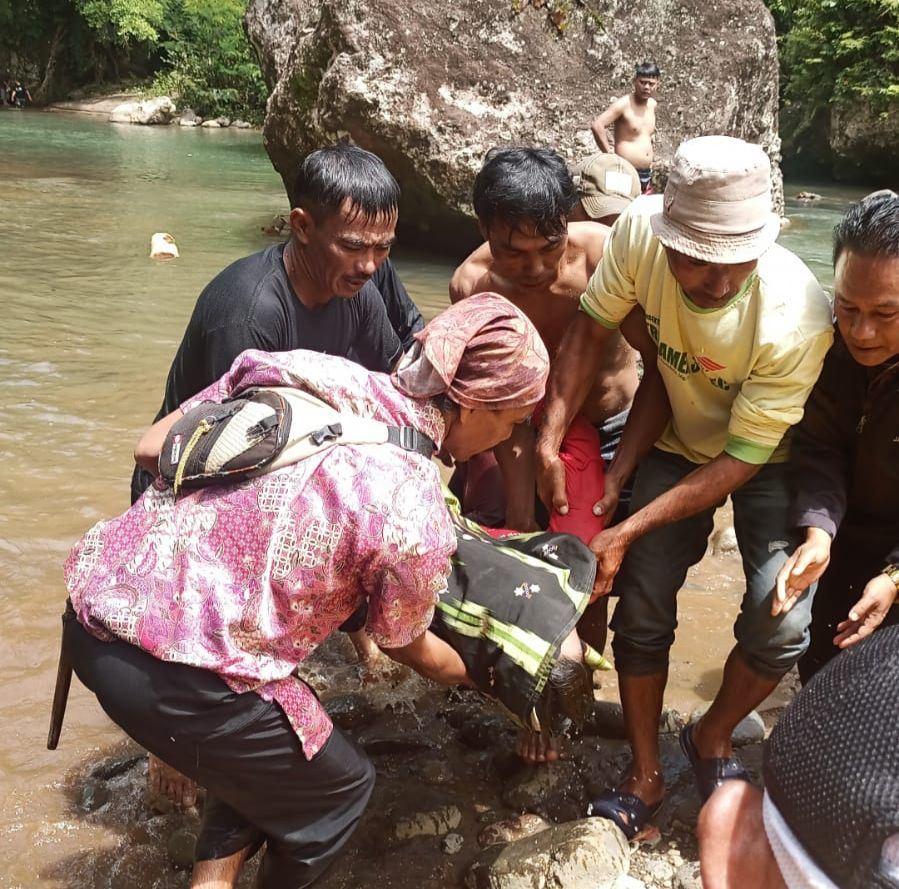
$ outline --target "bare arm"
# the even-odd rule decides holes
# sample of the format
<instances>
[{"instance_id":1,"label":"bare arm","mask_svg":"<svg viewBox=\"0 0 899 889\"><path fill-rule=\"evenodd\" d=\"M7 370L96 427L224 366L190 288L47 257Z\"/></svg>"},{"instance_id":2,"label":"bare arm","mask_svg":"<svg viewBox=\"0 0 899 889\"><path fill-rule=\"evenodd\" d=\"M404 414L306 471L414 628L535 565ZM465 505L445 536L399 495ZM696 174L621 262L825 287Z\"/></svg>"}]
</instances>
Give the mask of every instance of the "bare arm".
<instances>
[{"instance_id":1,"label":"bare arm","mask_svg":"<svg viewBox=\"0 0 899 889\"><path fill-rule=\"evenodd\" d=\"M545 413L538 436L536 450L538 491L547 508L567 514L564 468L558 456L561 443L572 420L580 409L597 376L603 348L613 331L596 322L583 312L578 312L564 335L549 377Z\"/></svg>"},{"instance_id":2,"label":"bare arm","mask_svg":"<svg viewBox=\"0 0 899 889\"><path fill-rule=\"evenodd\" d=\"M502 475L505 498L505 526L511 529L522 531L538 530L534 516L535 472L534 450L535 440L533 427L526 423L515 426L509 439L494 448L493 452L498 464Z\"/></svg>"},{"instance_id":3,"label":"bare arm","mask_svg":"<svg viewBox=\"0 0 899 889\"><path fill-rule=\"evenodd\" d=\"M445 685L475 685L468 676L462 659L454 649L430 631L426 631L407 645L399 648L388 648L382 649L390 658L409 667L429 679Z\"/></svg>"},{"instance_id":4,"label":"bare arm","mask_svg":"<svg viewBox=\"0 0 899 889\"><path fill-rule=\"evenodd\" d=\"M613 153L613 148L609 142L607 132L607 128L612 125L621 116L623 108L620 99L610 105L607 109L595 118L591 124L591 128L593 135L598 147L603 151L607 153Z\"/></svg>"},{"instance_id":5,"label":"bare arm","mask_svg":"<svg viewBox=\"0 0 899 889\"><path fill-rule=\"evenodd\" d=\"M639 463L661 436L671 416L670 402L658 367L656 347L645 326L645 317L642 309L636 308L627 316L620 329L628 343L640 352L643 364L643 376L637 389L619 445L605 478L605 494L594 509L597 514L613 515L616 510L621 490L633 474Z\"/></svg>"},{"instance_id":6,"label":"bare arm","mask_svg":"<svg viewBox=\"0 0 899 889\"><path fill-rule=\"evenodd\" d=\"M159 474L159 456L167 434L176 421L183 416L181 409L176 410L159 420L146 430L137 444L134 453L135 462L140 466L155 476Z\"/></svg>"},{"instance_id":7,"label":"bare arm","mask_svg":"<svg viewBox=\"0 0 899 889\"><path fill-rule=\"evenodd\" d=\"M620 523L600 533L590 544L597 558L597 573L593 591L606 595L611 589L612 582L630 545L639 538L660 527L668 525L712 507L750 479L761 469L761 465L747 463L722 453L708 463L696 469L667 491Z\"/></svg>"}]
</instances>

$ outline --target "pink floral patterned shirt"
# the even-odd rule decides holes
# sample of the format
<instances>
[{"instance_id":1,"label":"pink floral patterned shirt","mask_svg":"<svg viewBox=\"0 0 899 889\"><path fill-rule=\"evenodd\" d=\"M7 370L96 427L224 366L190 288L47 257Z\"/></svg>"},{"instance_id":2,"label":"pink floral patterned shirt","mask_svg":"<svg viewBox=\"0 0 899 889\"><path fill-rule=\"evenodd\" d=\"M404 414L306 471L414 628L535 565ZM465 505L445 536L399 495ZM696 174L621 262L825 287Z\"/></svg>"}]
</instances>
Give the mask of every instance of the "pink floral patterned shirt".
<instances>
[{"instance_id":1,"label":"pink floral patterned shirt","mask_svg":"<svg viewBox=\"0 0 899 889\"><path fill-rule=\"evenodd\" d=\"M122 639L159 658L215 671L235 692L253 691L280 704L300 739L306 757L311 759L330 736L331 722L312 690L293 674L294 668L365 601L369 603L368 630L377 644L387 648L407 645L428 628L437 596L444 591L456 537L443 497L438 469L429 459L389 444L338 445L294 465L239 484L205 488L173 497L171 489L154 486L123 516L97 524L79 542L65 563L65 583L80 622L97 637ZM309 392L338 409L394 425L414 426L440 444L444 432L441 414L431 403L412 400L396 390L387 375L372 373L344 359L301 350L283 353L243 352L223 378L183 405L183 411L206 399L216 401L250 386L293 386Z\"/></svg>"}]
</instances>

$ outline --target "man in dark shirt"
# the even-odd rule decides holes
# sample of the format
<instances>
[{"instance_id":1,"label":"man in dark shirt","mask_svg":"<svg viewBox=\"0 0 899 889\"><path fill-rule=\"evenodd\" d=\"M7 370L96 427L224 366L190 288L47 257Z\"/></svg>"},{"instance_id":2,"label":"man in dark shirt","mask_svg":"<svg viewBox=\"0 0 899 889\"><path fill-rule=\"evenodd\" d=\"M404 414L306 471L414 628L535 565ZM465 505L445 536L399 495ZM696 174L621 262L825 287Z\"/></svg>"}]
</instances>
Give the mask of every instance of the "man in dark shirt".
<instances>
[{"instance_id":1,"label":"man in dark shirt","mask_svg":"<svg viewBox=\"0 0 899 889\"><path fill-rule=\"evenodd\" d=\"M287 242L238 260L217 275L201 293L168 375L163 403L157 421L224 374L243 350L286 351L300 348L351 358L370 370L388 372L424 324L419 313L407 295L387 257L394 238L400 187L378 157L353 146L341 144L310 153L302 164L295 183L290 219L291 237ZM153 482L148 473L136 467L132 481L132 502Z\"/></svg>"}]
</instances>

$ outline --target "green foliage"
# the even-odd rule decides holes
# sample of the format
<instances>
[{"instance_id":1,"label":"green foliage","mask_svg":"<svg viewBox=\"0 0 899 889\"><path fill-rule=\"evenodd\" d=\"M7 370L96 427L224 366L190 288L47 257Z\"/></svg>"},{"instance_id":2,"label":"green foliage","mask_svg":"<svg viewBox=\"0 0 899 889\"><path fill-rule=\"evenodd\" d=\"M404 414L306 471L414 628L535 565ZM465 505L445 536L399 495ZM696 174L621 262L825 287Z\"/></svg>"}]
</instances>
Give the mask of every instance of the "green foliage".
<instances>
[{"instance_id":1,"label":"green foliage","mask_svg":"<svg viewBox=\"0 0 899 889\"><path fill-rule=\"evenodd\" d=\"M244 32L242 22L245 6L242 0L170 0L170 9L166 28L167 36L161 45L165 67L154 81L153 92L177 95L182 107L189 106L203 116L219 115L240 116L256 121L261 120L264 110L267 91L257 60Z\"/></svg>"},{"instance_id":2,"label":"green foliage","mask_svg":"<svg viewBox=\"0 0 899 889\"><path fill-rule=\"evenodd\" d=\"M92 82L132 80L151 81L154 94L169 93L178 99L180 106L190 106L203 116L224 115L258 121L263 116L267 90L255 55L241 24L247 0L0 0L0 76L8 72L41 87L40 99L50 101Z\"/></svg>"},{"instance_id":3,"label":"green foliage","mask_svg":"<svg viewBox=\"0 0 899 889\"><path fill-rule=\"evenodd\" d=\"M123 47L135 43L153 43L159 39L159 30L164 24L166 12L166 0L75 0L75 5L88 25L99 35L100 39L108 43L116 43Z\"/></svg>"}]
</instances>

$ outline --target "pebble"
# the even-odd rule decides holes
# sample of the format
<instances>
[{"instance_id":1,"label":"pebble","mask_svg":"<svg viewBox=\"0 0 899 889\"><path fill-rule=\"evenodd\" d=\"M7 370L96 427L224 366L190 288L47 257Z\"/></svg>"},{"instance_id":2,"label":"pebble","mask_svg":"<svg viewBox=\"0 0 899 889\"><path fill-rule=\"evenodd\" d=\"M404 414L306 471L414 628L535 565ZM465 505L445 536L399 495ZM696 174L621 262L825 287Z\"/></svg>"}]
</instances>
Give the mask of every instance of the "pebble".
<instances>
[{"instance_id":1,"label":"pebble","mask_svg":"<svg viewBox=\"0 0 899 889\"><path fill-rule=\"evenodd\" d=\"M700 871L700 867L698 862L686 862L677 868L674 877L673 883L674 889L702 889L702 883Z\"/></svg>"},{"instance_id":2,"label":"pebble","mask_svg":"<svg viewBox=\"0 0 899 889\"><path fill-rule=\"evenodd\" d=\"M80 809L85 812L94 812L106 804L109 800L110 796L110 792L106 784L95 780L88 780L81 789L77 804Z\"/></svg>"},{"instance_id":3,"label":"pebble","mask_svg":"<svg viewBox=\"0 0 899 889\"><path fill-rule=\"evenodd\" d=\"M193 867L197 838L196 832L187 828L181 828L174 831L170 836L167 843L167 850L169 857L174 865L179 868L189 868Z\"/></svg>"},{"instance_id":4,"label":"pebble","mask_svg":"<svg viewBox=\"0 0 899 889\"><path fill-rule=\"evenodd\" d=\"M723 555L737 552L739 548L736 533L733 526L724 526L713 533L711 541L713 555Z\"/></svg>"},{"instance_id":5,"label":"pebble","mask_svg":"<svg viewBox=\"0 0 899 889\"><path fill-rule=\"evenodd\" d=\"M455 855L464 847L464 837L458 833L452 832L447 834L442 838L441 845L441 850L448 855Z\"/></svg>"}]
</instances>

